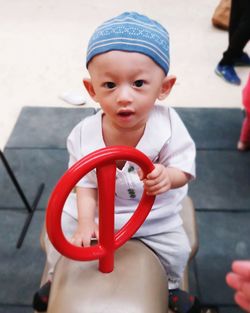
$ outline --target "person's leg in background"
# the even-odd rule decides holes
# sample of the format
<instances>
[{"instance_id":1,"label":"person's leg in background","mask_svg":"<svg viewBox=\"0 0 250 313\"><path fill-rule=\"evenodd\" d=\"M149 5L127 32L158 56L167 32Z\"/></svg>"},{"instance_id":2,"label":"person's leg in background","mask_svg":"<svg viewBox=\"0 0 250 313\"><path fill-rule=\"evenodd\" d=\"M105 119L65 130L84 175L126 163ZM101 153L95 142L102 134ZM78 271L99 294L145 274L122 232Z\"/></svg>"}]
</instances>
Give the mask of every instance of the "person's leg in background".
<instances>
[{"instance_id":1,"label":"person's leg in background","mask_svg":"<svg viewBox=\"0 0 250 313\"><path fill-rule=\"evenodd\" d=\"M229 45L228 50L224 52L222 61L227 64L231 63L233 65L237 65L238 62L241 65L250 65L250 59L247 54L243 52L243 50L250 38L250 0L232 0L232 14L230 18L229 35Z\"/></svg>"},{"instance_id":2,"label":"person's leg in background","mask_svg":"<svg viewBox=\"0 0 250 313\"><path fill-rule=\"evenodd\" d=\"M250 66L250 60L249 56L242 51L250 38L250 0L232 0L230 19L229 32L229 44L227 50L223 53L223 57L220 61L216 68L215 72L220 76L230 83L238 85L242 82L235 71L234 66Z\"/></svg>"}]
</instances>

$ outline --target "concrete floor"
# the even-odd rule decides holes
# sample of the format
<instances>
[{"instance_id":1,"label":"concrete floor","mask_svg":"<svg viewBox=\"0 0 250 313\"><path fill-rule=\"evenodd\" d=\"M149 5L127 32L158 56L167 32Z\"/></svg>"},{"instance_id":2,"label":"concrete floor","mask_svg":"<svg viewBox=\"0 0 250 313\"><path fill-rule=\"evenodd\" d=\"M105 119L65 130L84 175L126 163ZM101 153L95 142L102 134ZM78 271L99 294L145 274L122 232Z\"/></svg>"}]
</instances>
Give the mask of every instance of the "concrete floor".
<instances>
[{"instance_id":1,"label":"concrete floor","mask_svg":"<svg viewBox=\"0 0 250 313\"><path fill-rule=\"evenodd\" d=\"M214 74L214 69L227 45L227 32L216 29L211 25L211 17L219 0L189 0L185 1L167 0L119 0L115 1L87 0L62 1L56 0L14 0L8 1L0 0L0 40L1 44L0 55L0 148L4 147L22 107L27 106L44 106L71 107L59 97L65 92L71 91L86 98L86 106L94 106L82 87L81 80L87 73L84 65L85 53L88 40L95 27L105 20L124 11L133 10L146 14L159 21L169 30L171 38L171 64L170 73L177 75L177 83L172 93L167 101L167 105L178 106L203 107L241 107L241 87L229 85ZM238 68L237 70L244 85L250 68ZM250 53L249 43L245 50Z\"/></svg>"}]
</instances>

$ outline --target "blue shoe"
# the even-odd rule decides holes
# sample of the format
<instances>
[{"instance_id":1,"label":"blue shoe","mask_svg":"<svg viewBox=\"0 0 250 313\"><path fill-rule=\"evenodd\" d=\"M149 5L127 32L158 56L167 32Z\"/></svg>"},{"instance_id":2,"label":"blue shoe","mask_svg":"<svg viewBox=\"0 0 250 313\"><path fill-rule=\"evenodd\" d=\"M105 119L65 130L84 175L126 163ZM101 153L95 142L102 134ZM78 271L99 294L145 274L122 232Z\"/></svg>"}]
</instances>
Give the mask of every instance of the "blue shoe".
<instances>
[{"instance_id":1,"label":"blue shoe","mask_svg":"<svg viewBox=\"0 0 250 313\"><path fill-rule=\"evenodd\" d=\"M241 81L234 69L234 67L230 65L217 65L216 70L215 68L215 73L229 83L237 85L240 85L241 83Z\"/></svg>"},{"instance_id":2,"label":"blue shoe","mask_svg":"<svg viewBox=\"0 0 250 313\"><path fill-rule=\"evenodd\" d=\"M250 66L250 58L247 53L243 52L241 56L242 57L240 57L236 59L235 60L234 65L237 66Z\"/></svg>"}]
</instances>

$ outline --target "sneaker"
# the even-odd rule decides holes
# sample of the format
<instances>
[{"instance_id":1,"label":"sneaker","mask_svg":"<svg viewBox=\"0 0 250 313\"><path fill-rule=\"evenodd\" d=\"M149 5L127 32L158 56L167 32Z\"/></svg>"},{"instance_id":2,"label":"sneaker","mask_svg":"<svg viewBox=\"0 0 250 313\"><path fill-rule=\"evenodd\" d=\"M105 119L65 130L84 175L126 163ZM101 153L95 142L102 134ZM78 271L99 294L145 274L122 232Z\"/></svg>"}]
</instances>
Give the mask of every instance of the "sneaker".
<instances>
[{"instance_id":1,"label":"sneaker","mask_svg":"<svg viewBox=\"0 0 250 313\"><path fill-rule=\"evenodd\" d=\"M183 290L177 289L171 289L173 290L169 290L169 307L173 312L178 313L201 313L201 306L199 300L194 296Z\"/></svg>"},{"instance_id":2,"label":"sneaker","mask_svg":"<svg viewBox=\"0 0 250 313\"><path fill-rule=\"evenodd\" d=\"M234 67L230 65L220 65L218 64L215 70L215 73L229 83L237 85L240 85L241 83L241 81L234 69Z\"/></svg>"},{"instance_id":3,"label":"sneaker","mask_svg":"<svg viewBox=\"0 0 250 313\"><path fill-rule=\"evenodd\" d=\"M240 57L236 59L235 60L234 65L237 66L250 66L250 58L247 53L243 52L241 56L242 57Z\"/></svg>"},{"instance_id":4,"label":"sneaker","mask_svg":"<svg viewBox=\"0 0 250 313\"><path fill-rule=\"evenodd\" d=\"M37 311L38 312L46 312L47 310L49 298L49 295L51 286L51 282L49 281L43 285L35 294L33 300L33 309Z\"/></svg>"}]
</instances>

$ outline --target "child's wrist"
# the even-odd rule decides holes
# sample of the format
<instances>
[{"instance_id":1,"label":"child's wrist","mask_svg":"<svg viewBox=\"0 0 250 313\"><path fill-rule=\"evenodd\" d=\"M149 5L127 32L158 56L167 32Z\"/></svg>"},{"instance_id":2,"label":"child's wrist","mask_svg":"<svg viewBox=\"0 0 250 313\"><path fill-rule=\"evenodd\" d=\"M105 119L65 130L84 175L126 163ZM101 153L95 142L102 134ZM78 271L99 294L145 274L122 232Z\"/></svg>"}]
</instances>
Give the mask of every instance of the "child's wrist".
<instances>
[{"instance_id":1,"label":"child's wrist","mask_svg":"<svg viewBox=\"0 0 250 313\"><path fill-rule=\"evenodd\" d=\"M171 170L167 167L165 167L165 171L169 185L169 189L173 189L173 179Z\"/></svg>"},{"instance_id":2,"label":"child's wrist","mask_svg":"<svg viewBox=\"0 0 250 313\"><path fill-rule=\"evenodd\" d=\"M82 217L78 218L78 224L83 225L89 224L87 225L94 223L94 218L92 217Z\"/></svg>"}]
</instances>

